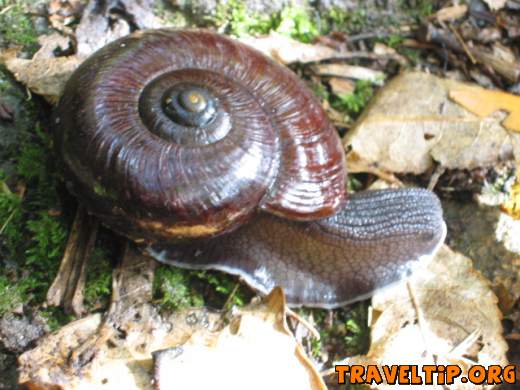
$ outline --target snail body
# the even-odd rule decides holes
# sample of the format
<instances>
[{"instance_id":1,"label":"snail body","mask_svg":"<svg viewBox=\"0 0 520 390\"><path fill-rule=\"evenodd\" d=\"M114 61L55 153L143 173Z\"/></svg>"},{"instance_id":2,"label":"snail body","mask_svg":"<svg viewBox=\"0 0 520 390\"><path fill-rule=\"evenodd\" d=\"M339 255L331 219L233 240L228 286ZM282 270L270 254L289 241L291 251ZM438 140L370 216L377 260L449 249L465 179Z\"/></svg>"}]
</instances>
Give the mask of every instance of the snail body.
<instances>
[{"instance_id":1,"label":"snail body","mask_svg":"<svg viewBox=\"0 0 520 390\"><path fill-rule=\"evenodd\" d=\"M220 35L201 30L152 30L137 33L111 43L88 58L70 78L55 113L56 145L70 190L111 229L148 246L147 251L159 260L190 268L215 268L241 275L253 287L266 292L277 284L284 287L290 303L329 307L360 298L376 288L399 279L416 259L433 253L444 237L441 205L432 193L422 190L392 190L362 193L347 199L345 188L346 172L344 154L339 137L311 91L290 71L247 46Z\"/></svg>"}]
</instances>

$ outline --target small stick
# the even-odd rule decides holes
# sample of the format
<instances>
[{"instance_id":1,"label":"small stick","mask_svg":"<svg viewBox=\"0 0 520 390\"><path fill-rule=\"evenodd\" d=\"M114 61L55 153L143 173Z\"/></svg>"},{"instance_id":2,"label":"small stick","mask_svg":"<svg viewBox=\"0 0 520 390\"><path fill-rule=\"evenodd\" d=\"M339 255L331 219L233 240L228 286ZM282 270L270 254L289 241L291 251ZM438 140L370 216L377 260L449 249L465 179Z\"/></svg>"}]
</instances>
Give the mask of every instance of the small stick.
<instances>
[{"instance_id":1,"label":"small stick","mask_svg":"<svg viewBox=\"0 0 520 390\"><path fill-rule=\"evenodd\" d=\"M437 184L441 176L445 173L446 169L443 165L438 165L432 175L429 182L427 189L431 191L433 191L433 190Z\"/></svg>"},{"instance_id":2,"label":"small stick","mask_svg":"<svg viewBox=\"0 0 520 390\"><path fill-rule=\"evenodd\" d=\"M63 305L66 311L71 312L76 315L81 315L83 312L83 292L86 276L86 268L92 252L97 234L98 227L98 223L93 217L89 216L84 207L79 204L58 273L47 293L47 304L53 306L58 306Z\"/></svg>"},{"instance_id":3,"label":"small stick","mask_svg":"<svg viewBox=\"0 0 520 390\"><path fill-rule=\"evenodd\" d=\"M78 252L76 258L79 270L78 271L78 278L76 283L67 291L68 293L65 300L65 310L73 313L77 316L80 316L86 312L83 304L84 300L84 292L87 274L87 269L88 263L92 256L95 245L99 223L96 219L89 217L87 221L89 232L83 246Z\"/></svg>"},{"instance_id":4,"label":"small stick","mask_svg":"<svg viewBox=\"0 0 520 390\"><path fill-rule=\"evenodd\" d=\"M463 49L467 55L470 59L473 64L476 64L477 62L475 58L468 47L467 46L465 42L460 35L456 29L450 24L449 27L461 45Z\"/></svg>"},{"instance_id":5,"label":"small stick","mask_svg":"<svg viewBox=\"0 0 520 390\"><path fill-rule=\"evenodd\" d=\"M318 340L322 339L321 338L320 334L312 324L304 318L296 313L292 310L288 308L286 308L286 315L294 319L298 322L302 324L309 332L312 336Z\"/></svg>"},{"instance_id":6,"label":"small stick","mask_svg":"<svg viewBox=\"0 0 520 390\"><path fill-rule=\"evenodd\" d=\"M237 282L228 296L225 303L224 304L222 310L226 310L230 305L240 286L240 284L241 283Z\"/></svg>"}]
</instances>

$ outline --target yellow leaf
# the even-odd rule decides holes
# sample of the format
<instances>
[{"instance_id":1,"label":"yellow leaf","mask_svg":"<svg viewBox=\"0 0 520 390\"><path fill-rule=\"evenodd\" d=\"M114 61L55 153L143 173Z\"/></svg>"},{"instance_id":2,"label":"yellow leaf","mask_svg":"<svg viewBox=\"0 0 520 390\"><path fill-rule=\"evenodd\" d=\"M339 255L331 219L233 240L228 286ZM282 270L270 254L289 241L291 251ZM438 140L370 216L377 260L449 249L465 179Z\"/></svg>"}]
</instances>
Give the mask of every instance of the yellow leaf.
<instances>
[{"instance_id":1,"label":"yellow leaf","mask_svg":"<svg viewBox=\"0 0 520 390\"><path fill-rule=\"evenodd\" d=\"M501 123L505 128L512 131L520 132L520 96L500 91L496 91L473 87L468 87L459 89L451 90L449 96L452 100L459 104L469 111L481 117L486 117L500 110L508 112L508 117Z\"/></svg>"},{"instance_id":2,"label":"yellow leaf","mask_svg":"<svg viewBox=\"0 0 520 390\"><path fill-rule=\"evenodd\" d=\"M510 191L509 198L501 205L501 209L515 219L520 220L520 182L516 182L512 187Z\"/></svg>"}]
</instances>

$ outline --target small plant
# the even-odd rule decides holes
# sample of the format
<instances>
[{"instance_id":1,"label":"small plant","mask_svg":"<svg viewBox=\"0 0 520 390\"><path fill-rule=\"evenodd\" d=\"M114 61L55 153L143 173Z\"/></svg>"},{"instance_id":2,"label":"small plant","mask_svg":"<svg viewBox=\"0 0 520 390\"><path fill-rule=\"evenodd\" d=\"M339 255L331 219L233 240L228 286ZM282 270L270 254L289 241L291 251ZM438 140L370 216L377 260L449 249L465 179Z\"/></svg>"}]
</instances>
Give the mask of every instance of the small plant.
<instances>
[{"instance_id":1,"label":"small plant","mask_svg":"<svg viewBox=\"0 0 520 390\"><path fill-rule=\"evenodd\" d=\"M273 27L273 22L271 18L258 15L251 15L248 11L244 2L237 0L231 0L227 2L222 2L217 6L216 15L212 22L223 28L227 32L232 35L240 37L255 34L264 34L269 32Z\"/></svg>"},{"instance_id":2,"label":"small plant","mask_svg":"<svg viewBox=\"0 0 520 390\"><path fill-rule=\"evenodd\" d=\"M250 296L247 289L241 286L232 276L217 272L209 271L191 271L169 266L161 266L155 270L154 289L154 295L156 302L165 308L171 310L207 305L217 308L221 308L226 304L242 306L249 301Z\"/></svg>"},{"instance_id":3,"label":"small plant","mask_svg":"<svg viewBox=\"0 0 520 390\"><path fill-rule=\"evenodd\" d=\"M421 20L428 17L433 14L435 10L435 6L434 1L430 0L400 0L398 4L400 9L416 19Z\"/></svg>"},{"instance_id":4,"label":"small plant","mask_svg":"<svg viewBox=\"0 0 520 390\"><path fill-rule=\"evenodd\" d=\"M250 13L243 2L236 0L231 0L227 2L219 3L215 17L210 21L229 34L240 37L255 34L266 34L272 31L297 39L303 42L309 42L314 38L319 35L319 30L311 15L306 9L299 7L286 7L281 11L269 17L261 15Z\"/></svg>"},{"instance_id":5,"label":"small plant","mask_svg":"<svg viewBox=\"0 0 520 390\"><path fill-rule=\"evenodd\" d=\"M369 333L367 321L367 312L368 312L366 304L357 304L349 313L349 318L344 322L346 333L344 340L345 346L347 351L352 354L360 354L365 352L368 347L369 341Z\"/></svg>"},{"instance_id":6,"label":"small plant","mask_svg":"<svg viewBox=\"0 0 520 390\"><path fill-rule=\"evenodd\" d=\"M24 118L20 121L19 134L20 144L7 151L7 159L15 165L14 172L8 177L4 174L0 174L0 277L9 280L10 289L4 291L4 296L13 296L12 301L17 302L13 295L23 298L23 303L40 302L44 297L58 267L63 251L67 234L67 225L58 211L60 207L56 190L58 180L52 166L52 143L50 138L35 119L35 106L33 102L20 100L24 105Z\"/></svg>"},{"instance_id":7,"label":"small plant","mask_svg":"<svg viewBox=\"0 0 520 390\"><path fill-rule=\"evenodd\" d=\"M314 93L319 99L324 100L329 100L330 98L330 94L329 92L323 83L319 82L315 82L309 85L309 86Z\"/></svg>"},{"instance_id":8,"label":"small plant","mask_svg":"<svg viewBox=\"0 0 520 390\"><path fill-rule=\"evenodd\" d=\"M87 307L93 308L107 305L110 299L111 294L112 272L113 267L109 259L109 254L103 247L96 247L93 253L87 269L87 279L85 285L85 289L84 296Z\"/></svg>"},{"instance_id":9,"label":"small plant","mask_svg":"<svg viewBox=\"0 0 520 390\"><path fill-rule=\"evenodd\" d=\"M404 40L404 37L398 34L392 34L382 41L386 44L386 45L392 48L395 48L402 44Z\"/></svg>"},{"instance_id":10,"label":"small plant","mask_svg":"<svg viewBox=\"0 0 520 390\"><path fill-rule=\"evenodd\" d=\"M198 271L197 276L199 280L212 286L216 292L220 294L221 298L225 299L228 304L239 306L244 306L248 300L248 295L242 287L241 289L236 279L229 275L217 272L207 271Z\"/></svg>"},{"instance_id":11,"label":"small plant","mask_svg":"<svg viewBox=\"0 0 520 390\"><path fill-rule=\"evenodd\" d=\"M23 46L30 46L37 43L37 34L32 21L28 13L28 7L34 2L31 0L0 0L0 35L3 35L6 41L7 42Z\"/></svg>"},{"instance_id":12,"label":"small plant","mask_svg":"<svg viewBox=\"0 0 520 390\"><path fill-rule=\"evenodd\" d=\"M203 297L191 288L191 283L194 273L177 268L168 266L160 266L155 270L154 287L154 295L161 306L166 309L173 310L196 306L204 306L204 301Z\"/></svg>"},{"instance_id":13,"label":"small plant","mask_svg":"<svg viewBox=\"0 0 520 390\"><path fill-rule=\"evenodd\" d=\"M287 7L281 11L278 20L274 29L278 33L289 36L303 42L309 42L319 35L319 30L314 20L312 20L311 15L308 11L302 8L292 7Z\"/></svg>"},{"instance_id":14,"label":"small plant","mask_svg":"<svg viewBox=\"0 0 520 390\"><path fill-rule=\"evenodd\" d=\"M358 33L368 27L369 23L367 13L362 7L355 10L348 11L338 7L333 7L323 15L323 17L320 30L322 34L326 34L332 31L341 31L349 33Z\"/></svg>"},{"instance_id":15,"label":"small plant","mask_svg":"<svg viewBox=\"0 0 520 390\"><path fill-rule=\"evenodd\" d=\"M16 243L21 239L21 233L18 227L22 216L21 201L20 197L15 193L12 192L5 181L5 175L0 171L0 247L4 247L8 255L14 253L16 247Z\"/></svg>"},{"instance_id":16,"label":"small plant","mask_svg":"<svg viewBox=\"0 0 520 390\"><path fill-rule=\"evenodd\" d=\"M24 303L27 297L27 287L28 287L26 283L17 282L12 280L6 276L0 275L0 316L4 315L5 313L9 312L21 304Z\"/></svg>"},{"instance_id":17,"label":"small plant","mask_svg":"<svg viewBox=\"0 0 520 390\"><path fill-rule=\"evenodd\" d=\"M347 113L352 116L359 114L369 101L373 95L374 89L372 82L363 80L359 80L356 84L356 87L354 91L338 96L332 103L334 108Z\"/></svg>"},{"instance_id":18,"label":"small plant","mask_svg":"<svg viewBox=\"0 0 520 390\"><path fill-rule=\"evenodd\" d=\"M46 321L48 327L51 332L55 331L59 329L66 324L74 320L76 318L72 315L66 314L61 307L49 307L48 308L42 309L39 312Z\"/></svg>"}]
</instances>

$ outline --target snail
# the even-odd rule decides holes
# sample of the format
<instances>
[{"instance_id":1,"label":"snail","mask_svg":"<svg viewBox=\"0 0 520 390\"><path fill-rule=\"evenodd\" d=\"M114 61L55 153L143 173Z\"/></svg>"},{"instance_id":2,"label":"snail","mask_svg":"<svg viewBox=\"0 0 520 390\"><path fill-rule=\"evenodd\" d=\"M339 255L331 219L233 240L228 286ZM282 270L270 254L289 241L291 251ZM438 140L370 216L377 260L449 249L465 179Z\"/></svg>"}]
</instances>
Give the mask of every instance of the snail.
<instances>
[{"instance_id":1,"label":"snail","mask_svg":"<svg viewBox=\"0 0 520 390\"><path fill-rule=\"evenodd\" d=\"M175 30L161 29L138 32L111 43L90 56L71 76L55 111L55 142L69 190L108 227L140 244L144 251L162 262L188 268L217 269L239 275L251 286L265 293L278 284L283 287L289 304L331 308L367 297L375 290L406 276L422 258L431 257L444 239L445 230L440 203L434 193L421 189L367 191L347 196L344 151L338 134L327 118L317 98L294 73L250 47L224 36L204 30Z\"/></svg>"}]
</instances>

